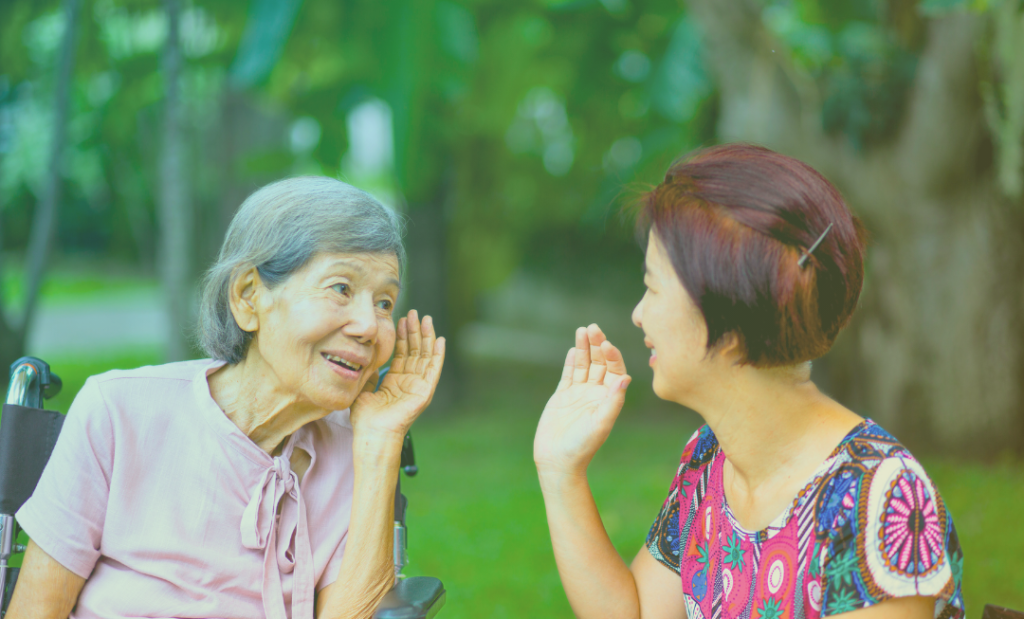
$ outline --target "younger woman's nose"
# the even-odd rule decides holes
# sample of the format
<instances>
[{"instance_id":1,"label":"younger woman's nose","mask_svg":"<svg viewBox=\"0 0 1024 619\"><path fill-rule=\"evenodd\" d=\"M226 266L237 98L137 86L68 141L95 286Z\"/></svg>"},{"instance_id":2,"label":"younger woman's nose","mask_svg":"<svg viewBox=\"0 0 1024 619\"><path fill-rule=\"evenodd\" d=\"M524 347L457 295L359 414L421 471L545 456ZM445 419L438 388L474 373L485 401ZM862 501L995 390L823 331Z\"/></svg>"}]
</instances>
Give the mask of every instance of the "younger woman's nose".
<instances>
[{"instance_id":1,"label":"younger woman's nose","mask_svg":"<svg viewBox=\"0 0 1024 619\"><path fill-rule=\"evenodd\" d=\"M633 324L642 329L642 319L643 307L644 299L642 298L637 304L634 309L631 316Z\"/></svg>"}]
</instances>

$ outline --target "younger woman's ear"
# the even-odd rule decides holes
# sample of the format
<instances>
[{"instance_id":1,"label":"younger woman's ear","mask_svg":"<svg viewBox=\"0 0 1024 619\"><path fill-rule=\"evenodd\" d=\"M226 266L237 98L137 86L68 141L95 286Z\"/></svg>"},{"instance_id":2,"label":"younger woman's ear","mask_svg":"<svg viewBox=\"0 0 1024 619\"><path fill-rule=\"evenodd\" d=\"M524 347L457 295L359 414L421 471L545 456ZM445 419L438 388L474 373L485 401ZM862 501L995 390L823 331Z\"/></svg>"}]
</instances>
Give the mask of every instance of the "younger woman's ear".
<instances>
[{"instance_id":1,"label":"younger woman's ear","mask_svg":"<svg viewBox=\"0 0 1024 619\"><path fill-rule=\"evenodd\" d=\"M740 335L733 331L725 334L714 348L714 353L722 356L722 358L734 365L742 365L746 360L745 346Z\"/></svg>"},{"instance_id":2,"label":"younger woman's ear","mask_svg":"<svg viewBox=\"0 0 1024 619\"><path fill-rule=\"evenodd\" d=\"M258 295L263 287L258 271L254 266L244 270L238 271L230 282L228 290L229 304L232 314L240 329L247 332L256 332L259 327L259 321L256 309Z\"/></svg>"}]
</instances>

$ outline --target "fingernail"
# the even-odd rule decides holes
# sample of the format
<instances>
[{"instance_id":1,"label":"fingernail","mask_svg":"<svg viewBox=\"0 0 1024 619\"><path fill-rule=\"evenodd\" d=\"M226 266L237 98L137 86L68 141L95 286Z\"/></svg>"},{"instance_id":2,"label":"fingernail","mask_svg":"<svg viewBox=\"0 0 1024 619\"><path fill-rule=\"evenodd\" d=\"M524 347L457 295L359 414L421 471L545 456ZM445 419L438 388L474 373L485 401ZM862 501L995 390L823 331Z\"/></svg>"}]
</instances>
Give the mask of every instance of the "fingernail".
<instances>
[{"instance_id":1,"label":"fingernail","mask_svg":"<svg viewBox=\"0 0 1024 619\"><path fill-rule=\"evenodd\" d=\"M435 345L437 349L438 352L443 352L445 348L445 339L442 337L437 340Z\"/></svg>"},{"instance_id":2,"label":"fingernail","mask_svg":"<svg viewBox=\"0 0 1024 619\"><path fill-rule=\"evenodd\" d=\"M620 386L621 390L625 391L631 382L631 378L627 377L621 381Z\"/></svg>"}]
</instances>

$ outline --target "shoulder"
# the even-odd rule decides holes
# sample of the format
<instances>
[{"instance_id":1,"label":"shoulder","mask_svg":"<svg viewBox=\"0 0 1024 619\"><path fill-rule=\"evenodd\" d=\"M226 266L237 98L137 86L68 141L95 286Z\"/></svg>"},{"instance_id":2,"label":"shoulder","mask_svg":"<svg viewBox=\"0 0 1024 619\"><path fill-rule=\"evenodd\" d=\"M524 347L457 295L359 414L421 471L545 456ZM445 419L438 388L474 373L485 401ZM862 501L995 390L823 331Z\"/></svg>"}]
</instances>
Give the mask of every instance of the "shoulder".
<instances>
[{"instance_id":1,"label":"shoulder","mask_svg":"<svg viewBox=\"0 0 1024 619\"><path fill-rule=\"evenodd\" d=\"M139 398L152 402L175 392L190 393L189 388L196 378L206 369L220 363L209 359L202 359L123 370L112 370L89 378L80 395L86 394L91 389L113 404L126 400L130 401Z\"/></svg>"},{"instance_id":2,"label":"shoulder","mask_svg":"<svg viewBox=\"0 0 1024 619\"><path fill-rule=\"evenodd\" d=\"M111 429L149 423L162 416L160 411L172 411L194 405L193 384L196 378L217 362L205 359L123 370L112 370L89 378L75 397L67 417L69 422L92 426L98 423Z\"/></svg>"},{"instance_id":3,"label":"shoulder","mask_svg":"<svg viewBox=\"0 0 1024 619\"><path fill-rule=\"evenodd\" d=\"M680 572L682 530L688 531L691 521L691 492L700 485L693 482L702 475L717 451L717 441L708 426L704 425L694 432L685 444L677 471L661 509L647 536L646 545L653 558L676 573Z\"/></svg>"},{"instance_id":4,"label":"shoulder","mask_svg":"<svg viewBox=\"0 0 1024 619\"><path fill-rule=\"evenodd\" d=\"M700 470L713 461L719 446L716 438L709 425L703 425L695 431L685 446L681 459L679 473L682 474L686 469L695 470Z\"/></svg>"},{"instance_id":5,"label":"shoulder","mask_svg":"<svg viewBox=\"0 0 1024 619\"><path fill-rule=\"evenodd\" d=\"M143 383L162 382L191 382L202 369L210 367L217 363L209 359L201 359L150 366L144 366L139 368L124 370L116 369L91 377L90 381L105 389L130 388Z\"/></svg>"},{"instance_id":6,"label":"shoulder","mask_svg":"<svg viewBox=\"0 0 1024 619\"><path fill-rule=\"evenodd\" d=\"M847 440L822 484L816 499L815 519L823 547L822 561L824 602L834 614L893 598L917 595L936 596L944 607L949 606L950 616L963 616L960 589L963 556L952 520L937 489L923 467L911 453L890 434L869 420L858 432Z\"/></svg>"},{"instance_id":7,"label":"shoulder","mask_svg":"<svg viewBox=\"0 0 1024 619\"><path fill-rule=\"evenodd\" d=\"M906 493L915 493L914 499L942 502L925 470L907 448L885 430L870 420L866 420L843 441L832 457L832 461L809 494L814 500L815 516L819 533L830 533L832 537L845 537L862 532L869 521L884 518L883 511L893 508L893 496L898 500Z\"/></svg>"},{"instance_id":8,"label":"shoulder","mask_svg":"<svg viewBox=\"0 0 1024 619\"><path fill-rule=\"evenodd\" d=\"M697 429L685 445L677 472L670 489L666 504L671 503L678 504L684 513L689 513L691 504L700 504L707 489L711 466L720 450L717 439L709 426L705 425Z\"/></svg>"}]
</instances>

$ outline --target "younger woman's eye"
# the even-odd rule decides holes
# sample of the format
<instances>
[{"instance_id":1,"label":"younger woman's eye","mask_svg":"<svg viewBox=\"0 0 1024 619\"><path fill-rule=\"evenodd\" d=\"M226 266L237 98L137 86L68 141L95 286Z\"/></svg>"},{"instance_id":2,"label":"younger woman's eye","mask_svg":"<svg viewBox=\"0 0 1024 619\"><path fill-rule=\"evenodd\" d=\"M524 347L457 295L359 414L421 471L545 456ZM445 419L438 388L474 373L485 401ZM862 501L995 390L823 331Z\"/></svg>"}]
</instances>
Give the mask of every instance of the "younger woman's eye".
<instances>
[{"instance_id":1,"label":"younger woman's eye","mask_svg":"<svg viewBox=\"0 0 1024 619\"><path fill-rule=\"evenodd\" d=\"M339 283L332 286L331 288L340 294L344 295L348 293L350 289L348 285L343 283Z\"/></svg>"}]
</instances>

